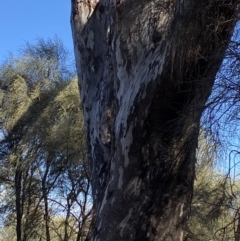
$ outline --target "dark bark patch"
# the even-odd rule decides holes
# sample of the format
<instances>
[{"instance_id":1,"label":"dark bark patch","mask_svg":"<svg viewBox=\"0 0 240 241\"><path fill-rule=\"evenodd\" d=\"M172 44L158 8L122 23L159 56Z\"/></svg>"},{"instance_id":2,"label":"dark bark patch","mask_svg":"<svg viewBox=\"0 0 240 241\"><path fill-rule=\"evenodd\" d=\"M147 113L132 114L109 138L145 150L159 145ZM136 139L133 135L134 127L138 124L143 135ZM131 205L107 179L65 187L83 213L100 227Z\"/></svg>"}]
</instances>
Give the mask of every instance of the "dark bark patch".
<instances>
[{"instance_id":1,"label":"dark bark patch","mask_svg":"<svg viewBox=\"0 0 240 241\"><path fill-rule=\"evenodd\" d=\"M152 36L152 42L155 44L159 43L162 39L162 37L161 33L156 30L154 30Z\"/></svg>"},{"instance_id":2,"label":"dark bark patch","mask_svg":"<svg viewBox=\"0 0 240 241\"><path fill-rule=\"evenodd\" d=\"M108 201L113 195L114 191L109 191L106 198Z\"/></svg>"},{"instance_id":3,"label":"dark bark patch","mask_svg":"<svg viewBox=\"0 0 240 241\"><path fill-rule=\"evenodd\" d=\"M128 57L127 62L126 69L129 75L131 73L132 63L131 59L129 58Z\"/></svg>"},{"instance_id":4,"label":"dark bark patch","mask_svg":"<svg viewBox=\"0 0 240 241\"><path fill-rule=\"evenodd\" d=\"M105 9L104 5L100 5L99 7L99 11L100 13L104 13Z\"/></svg>"}]
</instances>

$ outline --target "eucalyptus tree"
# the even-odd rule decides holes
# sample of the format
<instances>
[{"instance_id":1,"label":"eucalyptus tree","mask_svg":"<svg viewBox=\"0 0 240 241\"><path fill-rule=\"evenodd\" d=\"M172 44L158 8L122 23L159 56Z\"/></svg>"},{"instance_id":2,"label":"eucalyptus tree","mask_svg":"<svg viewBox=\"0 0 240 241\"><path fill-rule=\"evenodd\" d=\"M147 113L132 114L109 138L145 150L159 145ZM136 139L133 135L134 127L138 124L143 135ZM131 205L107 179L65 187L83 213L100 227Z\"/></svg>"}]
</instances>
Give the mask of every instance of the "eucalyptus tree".
<instances>
[{"instance_id":1,"label":"eucalyptus tree","mask_svg":"<svg viewBox=\"0 0 240 241\"><path fill-rule=\"evenodd\" d=\"M184 233L192 195L195 170L195 159L200 119L213 85L216 74L221 64L238 16L238 0L220 0L202 1L194 0L174 1L138 0L96 0L82 1L72 0L71 21L77 68L87 134L91 170L95 217L93 224L91 240L152 240L184 240Z\"/></svg>"}]
</instances>

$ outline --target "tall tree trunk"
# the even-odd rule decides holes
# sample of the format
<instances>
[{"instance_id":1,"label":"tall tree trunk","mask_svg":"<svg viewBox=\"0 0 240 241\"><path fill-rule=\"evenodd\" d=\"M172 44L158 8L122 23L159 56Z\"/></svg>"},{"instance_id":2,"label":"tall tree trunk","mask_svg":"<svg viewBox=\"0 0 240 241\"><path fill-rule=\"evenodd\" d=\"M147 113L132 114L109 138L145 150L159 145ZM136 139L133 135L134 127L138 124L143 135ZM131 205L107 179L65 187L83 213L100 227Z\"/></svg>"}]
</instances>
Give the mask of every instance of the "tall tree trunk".
<instances>
[{"instance_id":1,"label":"tall tree trunk","mask_svg":"<svg viewBox=\"0 0 240 241\"><path fill-rule=\"evenodd\" d=\"M46 241L50 241L51 240L50 233L50 229L49 225L50 219L48 203L48 197L49 187L47 187L47 177L49 173L50 166L49 162L50 162L47 158L46 165L46 169L44 174L42 178L42 195L44 203L44 213L45 229Z\"/></svg>"},{"instance_id":2,"label":"tall tree trunk","mask_svg":"<svg viewBox=\"0 0 240 241\"><path fill-rule=\"evenodd\" d=\"M48 204L48 199L46 189L44 188L43 192L44 208L44 215L45 227L46 241L50 241L51 240L50 235L50 230L49 226L50 218Z\"/></svg>"},{"instance_id":3,"label":"tall tree trunk","mask_svg":"<svg viewBox=\"0 0 240 241\"><path fill-rule=\"evenodd\" d=\"M71 211L72 203L73 201L71 197L71 194L69 194L67 198L67 207L65 220L64 225L64 237L63 241L67 241L69 240L69 236L68 232L69 234L68 228L69 230L69 222Z\"/></svg>"},{"instance_id":4,"label":"tall tree trunk","mask_svg":"<svg viewBox=\"0 0 240 241\"><path fill-rule=\"evenodd\" d=\"M21 167L19 168L17 164L17 169L15 172L15 194L16 216L17 221L16 226L16 234L17 241L21 241L22 239L22 214L23 212L22 207L22 203L23 201L21 196L22 188L22 172Z\"/></svg>"},{"instance_id":5,"label":"tall tree trunk","mask_svg":"<svg viewBox=\"0 0 240 241\"><path fill-rule=\"evenodd\" d=\"M80 1L72 0L71 21L80 89L87 131L88 147L91 168L95 216L91 240L106 241L120 240L163 241L175 241L184 240L184 232L192 196L195 167L195 158L200 118L213 84L234 27L237 15L237 0L163 0L86 0Z\"/></svg>"}]
</instances>

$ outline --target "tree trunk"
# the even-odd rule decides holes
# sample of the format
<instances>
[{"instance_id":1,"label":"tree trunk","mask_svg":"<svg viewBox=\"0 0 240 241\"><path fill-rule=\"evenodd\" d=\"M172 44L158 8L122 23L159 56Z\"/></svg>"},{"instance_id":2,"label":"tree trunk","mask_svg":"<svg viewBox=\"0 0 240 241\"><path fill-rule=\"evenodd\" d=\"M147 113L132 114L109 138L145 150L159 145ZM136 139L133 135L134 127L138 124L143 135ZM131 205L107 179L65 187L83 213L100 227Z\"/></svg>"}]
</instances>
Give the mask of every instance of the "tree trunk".
<instances>
[{"instance_id":1,"label":"tree trunk","mask_svg":"<svg viewBox=\"0 0 240 241\"><path fill-rule=\"evenodd\" d=\"M15 178L15 194L16 216L16 235L17 233L16 237L17 241L21 241L22 239L22 214L23 212L22 207L23 207L22 203L23 201L21 196L22 188L22 173L21 166L19 169L18 165L16 165Z\"/></svg>"},{"instance_id":2,"label":"tree trunk","mask_svg":"<svg viewBox=\"0 0 240 241\"><path fill-rule=\"evenodd\" d=\"M47 177L49 173L50 167L49 160L47 159L46 165L46 169L44 174L42 178L42 195L44 203L44 215L45 229L46 241L50 241L51 240L50 233L50 229L49 225L50 219L48 203L48 197L49 187L47 187Z\"/></svg>"},{"instance_id":3,"label":"tree trunk","mask_svg":"<svg viewBox=\"0 0 240 241\"><path fill-rule=\"evenodd\" d=\"M64 237L63 241L68 241L69 239L68 229L69 227L69 221L71 212L72 202L73 200L71 198L71 194L69 194L67 198L67 205L66 205L67 207L65 220L64 225Z\"/></svg>"},{"instance_id":4,"label":"tree trunk","mask_svg":"<svg viewBox=\"0 0 240 241\"><path fill-rule=\"evenodd\" d=\"M45 227L46 241L50 241L51 240L50 235L50 230L49 226L50 218L48 204L48 200L46 190L45 188L43 192L44 208L44 215Z\"/></svg>"},{"instance_id":5,"label":"tree trunk","mask_svg":"<svg viewBox=\"0 0 240 241\"><path fill-rule=\"evenodd\" d=\"M80 1L72 0L71 21L80 89L87 133L89 158L92 174L92 182L95 216L91 240L106 241L126 240L157 241L175 241L184 240L184 232L192 196L195 167L195 158L200 118L222 60L236 21L237 13L237 1L223 0L167 0L163 1L157 0L86 0Z\"/></svg>"}]
</instances>

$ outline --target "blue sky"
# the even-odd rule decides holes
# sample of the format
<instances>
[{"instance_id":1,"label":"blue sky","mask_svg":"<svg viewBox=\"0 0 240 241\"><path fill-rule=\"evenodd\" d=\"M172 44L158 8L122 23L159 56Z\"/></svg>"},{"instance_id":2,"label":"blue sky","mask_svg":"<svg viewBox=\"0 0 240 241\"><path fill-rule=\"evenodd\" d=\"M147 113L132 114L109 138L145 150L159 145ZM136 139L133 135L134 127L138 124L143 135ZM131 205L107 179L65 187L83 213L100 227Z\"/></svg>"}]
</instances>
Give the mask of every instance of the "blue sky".
<instances>
[{"instance_id":1,"label":"blue sky","mask_svg":"<svg viewBox=\"0 0 240 241\"><path fill-rule=\"evenodd\" d=\"M56 35L61 39L66 47L72 52L72 39L70 23L70 0L1 0L0 17L0 61L5 60L9 52L16 53L27 42L34 43L38 37L45 38L53 37Z\"/></svg>"}]
</instances>

